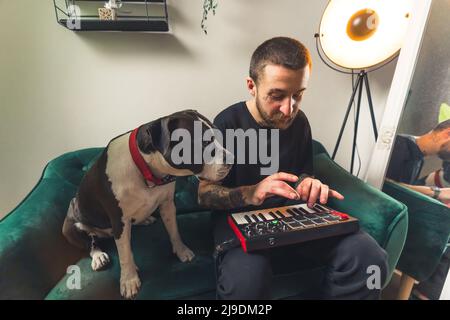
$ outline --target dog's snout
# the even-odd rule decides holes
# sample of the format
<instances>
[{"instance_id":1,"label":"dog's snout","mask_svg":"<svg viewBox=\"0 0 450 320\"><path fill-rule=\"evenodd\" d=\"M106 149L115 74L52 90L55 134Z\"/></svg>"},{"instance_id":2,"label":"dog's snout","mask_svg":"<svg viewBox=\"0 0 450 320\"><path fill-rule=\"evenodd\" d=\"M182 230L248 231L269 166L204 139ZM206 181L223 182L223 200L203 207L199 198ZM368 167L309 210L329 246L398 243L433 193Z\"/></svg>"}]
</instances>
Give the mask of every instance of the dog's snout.
<instances>
[{"instance_id":1,"label":"dog's snout","mask_svg":"<svg viewBox=\"0 0 450 320\"><path fill-rule=\"evenodd\" d=\"M226 163L225 161L224 166L225 170L227 170L231 169L231 168L233 164L231 163Z\"/></svg>"}]
</instances>

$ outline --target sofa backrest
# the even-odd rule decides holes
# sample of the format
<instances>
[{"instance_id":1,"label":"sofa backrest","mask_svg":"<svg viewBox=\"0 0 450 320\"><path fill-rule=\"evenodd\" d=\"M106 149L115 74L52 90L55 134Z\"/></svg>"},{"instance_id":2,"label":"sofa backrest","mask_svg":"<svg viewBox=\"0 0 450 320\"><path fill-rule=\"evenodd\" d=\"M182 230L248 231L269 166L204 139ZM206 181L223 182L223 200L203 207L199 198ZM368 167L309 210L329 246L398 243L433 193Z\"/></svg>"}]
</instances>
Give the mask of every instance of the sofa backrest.
<instances>
[{"instance_id":1,"label":"sofa backrest","mask_svg":"<svg viewBox=\"0 0 450 320\"><path fill-rule=\"evenodd\" d=\"M315 140L313 140L313 155L315 156L320 154L323 153L329 156L328 152L327 151L323 145L319 142Z\"/></svg>"}]
</instances>

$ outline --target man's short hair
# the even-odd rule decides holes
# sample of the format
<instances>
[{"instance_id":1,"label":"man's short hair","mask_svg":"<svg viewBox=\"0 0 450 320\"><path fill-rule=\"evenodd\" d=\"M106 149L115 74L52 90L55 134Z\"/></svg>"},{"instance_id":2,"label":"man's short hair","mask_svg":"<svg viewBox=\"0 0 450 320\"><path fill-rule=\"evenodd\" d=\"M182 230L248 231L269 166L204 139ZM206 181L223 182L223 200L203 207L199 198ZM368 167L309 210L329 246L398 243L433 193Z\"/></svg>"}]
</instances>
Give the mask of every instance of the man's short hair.
<instances>
[{"instance_id":1,"label":"man's short hair","mask_svg":"<svg viewBox=\"0 0 450 320\"><path fill-rule=\"evenodd\" d=\"M298 70L302 69L308 65L311 69L312 63L309 51L300 41L287 37L277 37L267 40L257 47L251 58L249 76L257 83L265 66L269 64L279 65L292 70Z\"/></svg>"},{"instance_id":2,"label":"man's short hair","mask_svg":"<svg viewBox=\"0 0 450 320\"><path fill-rule=\"evenodd\" d=\"M438 124L432 131L435 132L439 132L444 130L450 128L450 119L445 121L444 121Z\"/></svg>"}]
</instances>

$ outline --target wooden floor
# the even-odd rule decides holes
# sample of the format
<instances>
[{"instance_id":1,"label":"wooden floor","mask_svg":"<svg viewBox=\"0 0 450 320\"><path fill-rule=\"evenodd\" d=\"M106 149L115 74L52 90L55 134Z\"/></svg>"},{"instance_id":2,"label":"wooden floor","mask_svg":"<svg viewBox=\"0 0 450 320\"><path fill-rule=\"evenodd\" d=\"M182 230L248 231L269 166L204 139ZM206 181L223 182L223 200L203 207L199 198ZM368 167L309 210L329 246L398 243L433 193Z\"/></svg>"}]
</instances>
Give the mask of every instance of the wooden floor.
<instances>
[{"instance_id":1,"label":"wooden floor","mask_svg":"<svg viewBox=\"0 0 450 320\"><path fill-rule=\"evenodd\" d=\"M389 284L382 292L381 297L382 300L395 300L397 296L400 284L400 280L401 274L397 271L395 271Z\"/></svg>"}]
</instances>

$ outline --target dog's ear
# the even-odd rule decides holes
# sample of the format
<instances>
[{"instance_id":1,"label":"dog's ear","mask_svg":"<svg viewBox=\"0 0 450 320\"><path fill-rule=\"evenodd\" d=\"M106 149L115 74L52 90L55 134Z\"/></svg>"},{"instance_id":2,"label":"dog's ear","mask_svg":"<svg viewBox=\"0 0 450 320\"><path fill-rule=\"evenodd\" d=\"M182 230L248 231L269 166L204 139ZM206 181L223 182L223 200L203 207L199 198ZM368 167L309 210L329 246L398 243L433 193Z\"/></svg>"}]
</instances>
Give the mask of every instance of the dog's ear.
<instances>
[{"instance_id":1,"label":"dog's ear","mask_svg":"<svg viewBox=\"0 0 450 320\"><path fill-rule=\"evenodd\" d=\"M214 127L213 123L207 118L196 110L190 109L185 111L185 112L189 114L195 119L201 119L206 122L209 126Z\"/></svg>"},{"instance_id":2,"label":"dog's ear","mask_svg":"<svg viewBox=\"0 0 450 320\"><path fill-rule=\"evenodd\" d=\"M159 119L144 125L140 128L138 132L137 139L138 145L141 151L148 154L157 151L164 154L167 146L165 135L164 124L165 118Z\"/></svg>"}]
</instances>

